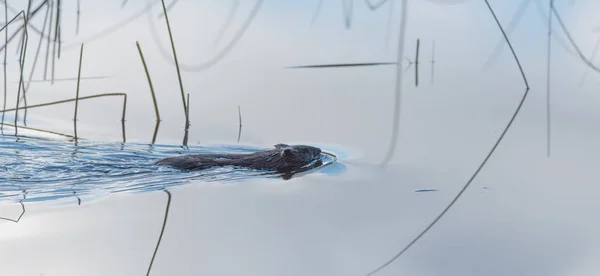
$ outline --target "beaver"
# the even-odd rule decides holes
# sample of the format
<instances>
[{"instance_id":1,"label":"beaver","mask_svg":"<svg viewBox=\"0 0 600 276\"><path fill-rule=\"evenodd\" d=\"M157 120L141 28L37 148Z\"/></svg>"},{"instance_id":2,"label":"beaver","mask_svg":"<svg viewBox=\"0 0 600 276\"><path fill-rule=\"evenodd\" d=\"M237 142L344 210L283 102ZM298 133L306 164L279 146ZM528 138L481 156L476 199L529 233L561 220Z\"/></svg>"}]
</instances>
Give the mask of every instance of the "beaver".
<instances>
[{"instance_id":1,"label":"beaver","mask_svg":"<svg viewBox=\"0 0 600 276\"><path fill-rule=\"evenodd\" d=\"M322 163L320 159L321 155L321 148L304 145L296 145L278 144L272 149L249 154L197 154L177 156L165 158L160 160L155 163L157 165L164 165L187 170L200 170L218 166L226 166L243 167L260 170L275 171L279 173L283 173L291 178L291 174L307 170L306 166L316 161L311 167L318 166Z\"/></svg>"}]
</instances>

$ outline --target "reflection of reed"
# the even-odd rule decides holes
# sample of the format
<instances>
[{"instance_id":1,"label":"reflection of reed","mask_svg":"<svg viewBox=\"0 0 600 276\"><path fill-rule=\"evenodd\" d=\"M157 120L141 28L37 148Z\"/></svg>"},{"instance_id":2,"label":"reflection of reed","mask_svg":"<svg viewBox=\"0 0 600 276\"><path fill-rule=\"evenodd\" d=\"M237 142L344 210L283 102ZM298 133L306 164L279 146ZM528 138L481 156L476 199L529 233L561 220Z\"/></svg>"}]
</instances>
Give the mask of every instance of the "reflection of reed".
<instances>
[{"instance_id":1,"label":"reflection of reed","mask_svg":"<svg viewBox=\"0 0 600 276\"><path fill-rule=\"evenodd\" d=\"M47 75L48 67L49 61L48 63L49 57L51 40L50 36L52 32L52 23L54 15L54 1L51 0L50 2L49 0L50 17L49 21L50 23L48 27L48 33L46 47L46 52L44 68L44 72L43 79L47 81Z\"/></svg>"},{"instance_id":2,"label":"reflection of reed","mask_svg":"<svg viewBox=\"0 0 600 276\"><path fill-rule=\"evenodd\" d=\"M354 0L342 0L342 11L343 11L345 27L348 29L350 28L352 23L353 13Z\"/></svg>"},{"instance_id":3,"label":"reflection of reed","mask_svg":"<svg viewBox=\"0 0 600 276\"><path fill-rule=\"evenodd\" d=\"M420 45L420 41L421 40L417 39L416 46L415 64L415 86L418 87L418 83L419 81L418 75L419 71L418 72L419 62L419 55Z\"/></svg>"},{"instance_id":4,"label":"reflection of reed","mask_svg":"<svg viewBox=\"0 0 600 276\"><path fill-rule=\"evenodd\" d=\"M168 198L165 211L164 219L161 230L151 261L149 265L148 270L146 276L150 275L150 274L152 267L154 261L161 242L164 232L168 217L170 207L171 199L171 193L167 190L162 190L167 194Z\"/></svg>"},{"instance_id":5,"label":"reflection of reed","mask_svg":"<svg viewBox=\"0 0 600 276\"><path fill-rule=\"evenodd\" d=\"M217 35L214 40L213 42L213 46L216 46L221 40L224 34L229 28L230 25L233 20L233 17L236 11L239 6L240 0L234 0L233 6L231 8L228 14L224 24L221 27L217 33Z\"/></svg>"},{"instance_id":6,"label":"reflection of reed","mask_svg":"<svg viewBox=\"0 0 600 276\"><path fill-rule=\"evenodd\" d=\"M10 42L14 39L21 30L25 27L25 22L24 24L19 26L15 32L9 37L4 40L6 40L4 45L0 45L0 51L4 51L8 44ZM36 7L29 13L28 20L29 21L34 18L34 17L49 0L44 0ZM5 10L6 16L7 14L7 10L8 4L7 6L6 1L2 1L2 2L5 6ZM15 20L22 12L24 17L24 11L20 12L15 16ZM37 32L41 32L35 28L31 28ZM12 19L11 22L13 21Z\"/></svg>"},{"instance_id":7,"label":"reflection of reed","mask_svg":"<svg viewBox=\"0 0 600 276\"><path fill-rule=\"evenodd\" d=\"M104 29L82 39L81 41L85 41L88 45L92 42L111 34L125 27L130 24L143 15L149 12L154 5L160 3L160 0L157 0L151 4L131 16ZM70 49L80 44L82 42L75 42L65 45L62 49L66 50Z\"/></svg>"},{"instance_id":8,"label":"reflection of reed","mask_svg":"<svg viewBox=\"0 0 600 276\"><path fill-rule=\"evenodd\" d=\"M111 78L111 76L93 76L91 77L81 77L79 78L80 80L84 80L89 79L87 80L98 79L104 79ZM60 81L76 81L79 79L77 78L55 78L54 80L55 82ZM28 81L28 83L43 82L47 82L50 80L46 80L45 79L41 80L32 80Z\"/></svg>"},{"instance_id":9,"label":"reflection of reed","mask_svg":"<svg viewBox=\"0 0 600 276\"><path fill-rule=\"evenodd\" d=\"M17 219L13 219L4 217L0 217L0 220L4 220L9 221L16 223L18 223L25 213L26 211L25 207L22 201L22 200L18 201L22 208L22 212L21 213L18 217ZM23 199L25 199L25 190L23 194Z\"/></svg>"},{"instance_id":10,"label":"reflection of reed","mask_svg":"<svg viewBox=\"0 0 600 276\"><path fill-rule=\"evenodd\" d=\"M80 0L77 0L77 4L76 19L76 35L80 34L79 33L80 21L80 13L81 15L80 6Z\"/></svg>"},{"instance_id":11,"label":"reflection of reed","mask_svg":"<svg viewBox=\"0 0 600 276\"><path fill-rule=\"evenodd\" d=\"M400 251L386 262L379 266L374 270L367 274L369 276L373 275L389 265L407 251L411 247L433 227L448 211L458 200L470 185L475 178L482 169L496 149L511 126L519 112L528 94L529 90L528 82L519 60L506 34L488 1L489 0L484 0L497 25L502 33L513 55L523 79L525 86L525 91L520 102L508 123L502 133L477 169L471 177L449 204L448 204L438 216L407 245Z\"/></svg>"},{"instance_id":12,"label":"reflection of reed","mask_svg":"<svg viewBox=\"0 0 600 276\"><path fill-rule=\"evenodd\" d=\"M29 79L25 88L24 87L24 91L29 91L29 88L31 80L35 71L37 62L43 41L44 41L44 34L46 29L46 25L50 25L52 24L47 24L48 22L48 17L50 9L50 6L48 1L46 5L47 6L46 11L45 17L44 18L39 40L38 44L31 69L30 76L29 74ZM23 123L25 125L27 125L27 113L28 109L27 108L24 110ZM23 96L24 105L27 106L27 98L25 92Z\"/></svg>"},{"instance_id":13,"label":"reflection of reed","mask_svg":"<svg viewBox=\"0 0 600 276\"><path fill-rule=\"evenodd\" d=\"M595 58L600 45L600 36L597 40L595 45L590 56L589 60L594 60ZM586 69L583 75L578 87L578 91L580 91L582 88L589 72L589 66L586 66Z\"/></svg>"},{"instance_id":14,"label":"reflection of reed","mask_svg":"<svg viewBox=\"0 0 600 276\"><path fill-rule=\"evenodd\" d=\"M58 44L57 58L60 59L61 55L62 42L61 35L61 30L62 30L60 22L61 22L61 9L62 5L61 4L61 0L57 0L57 8L56 17L55 38L54 40L55 44Z\"/></svg>"},{"instance_id":15,"label":"reflection of reed","mask_svg":"<svg viewBox=\"0 0 600 276\"><path fill-rule=\"evenodd\" d=\"M555 7L551 6L551 10L556 18L559 25L565 34L568 40L571 45L576 51L577 54L584 63L588 65L588 67L597 72L600 73L600 68L594 65L591 61L587 59L578 46L575 42L570 33L567 29L562 20Z\"/></svg>"},{"instance_id":16,"label":"reflection of reed","mask_svg":"<svg viewBox=\"0 0 600 276\"><path fill-rule=\"evenodd\" d=\"M398 63L394 62L373 62L371 63L349 63L329 64L307 65L284 67L287 68L291 68L289 69L296 68L321 68L342 67L349 67L370 66L390 65L394 65Z\"/></svg>"},{"instance_id":17,"label":"reflection of reed","mask_svg":"<svg viewBox=\"0 0 600 276\"><path fill-rule=\"evenodd\" d=\"M196 72L208 69L216 64L226 56L229 52L239 41L248 28L250 26L261 7L264 0L257 0L252 9L249 15L230 41L215 55L209 59L199 64L188 64L177 62L176 65L184 71L192 72ZM172 60L172 59L164 48L160 42L156 28L152 17L148 16L149 27L153 38L163 58L168 61Z\"/></svg>"},{"instance_id":18,"label":"reflection of reed","mask_svg":"<svg viewBox=\"0 0 600 276\"><path fill-rule=\"evenodd\" d=\"M3 110L7 109L6 108L7 96L7 74L6 70L7 60L7 51L4 51L3 74L4 72L4 91ZM3 27L2 29L4 29L5 33L5 45L7 45L8 41L8 26L11 22L7 22ZM4 127L5 112L2 112L2 117L1 119L0 132L4 136L3 125ZM9 20L8 19L8 6L6 2L6 0L4 4L5 10L5 21Z\"/></svg>"},{"instance_id":19,"label":"reflection of reed","mask_svg":"<svg viewBox=\"0 0 600 276\"><path fill-rule=\"evenodd\" d=\"M320 12L321 11L324 0L318 0L317 6L314 13L311 21L311 25L313 25Z\"/></svg>"},{"instance_id":20,"label":"reflection of reed","mask_svg":"<svg viewBox=\"0 0 600 276\"><path fill-rule=\"evenodd\" d=\"M519 6L512 16L511 20L508 24L505 31L509 36L519 24L528 7L532 0L522 0ZM494 49L488 58L484 63L483 68L488 68L500 55L505 45L505 41L503 37L500 37ZM532 1L538 1L534 0Z\"/></svg>"},{"instance_id":21,"label":"reflection of reed","mask_svg":"<svg viewBox=\"0 0 600 276\"><path fill-rule=\"evenodd\" d=\"M172 11L171 10L175 6L179 0L173 0L166 8L166 12ZM159 19L165 16L165 12L161 13L158 17Z\"/></svg>"},{"instance_id":22,"label":"reflection of reed","mask_svg":"<svg viewBox=\"0 0 600 276\"><path fill-rule=\"evenodd\" d=\"M401 71L402 65L402 59L404 55L404 41L406 29L406 22L408 6L407 4L407 0L402 0L402 9L400 29L398 39L398 47L397 56L396 73L394 109L392 129L391 137L389 146L386 155L380 165L381 166L386 167L389 162L393 156L396 148L399 127L400 107L401 96L402 80L403 80Z\"/></svg>"},{"instance_id":23,"label":"reflection of reed","mask_svg":"<svg viewBox=\"0 0 600 276\"><path fill-rule=\"evenodd\" d=\"M371 11L374 11L378 9L384 4L387 2L389 1L387 0L381 0L377 3L371 3L371 1L369 0L365 0L365 3Z\"/></svg>"},{"instance_id":24,"label":"reflection of reed","mask_svg":"<svg viewBox=\"0 0 600 276\"><path fill-rule=\"evenodd\" d=\"M22 52L26 49L26 40L25 43L21 44L21 48L20 46L21 51L19 59L20 73L20 80L18 86L17 102L16 104L18 109L19 103L19 99L21 92L22 82L23 76L22 72L23 70L24 54L26 53ZM24 16L24 11L22 10L9 21L7 23L1 30L3 30L7 28L9 24L13 22L14 20L20 16L23 16L25 22L27 22L27 19L25 15ZM18 115L18 111L15 115L15 123L13 124L17 125ZM15 128L15 136L19 135L18 134L17 128ZM24 39L27 35L26 30L23 34ZM3 113L2 120L2 125L4 122L4 111ZM6 89L5 91L5 97L6 95ZM5 78L5 82L6 84L6 80ZM5 53L6 55L6 50Z\"/></svg>"}]
</instances>

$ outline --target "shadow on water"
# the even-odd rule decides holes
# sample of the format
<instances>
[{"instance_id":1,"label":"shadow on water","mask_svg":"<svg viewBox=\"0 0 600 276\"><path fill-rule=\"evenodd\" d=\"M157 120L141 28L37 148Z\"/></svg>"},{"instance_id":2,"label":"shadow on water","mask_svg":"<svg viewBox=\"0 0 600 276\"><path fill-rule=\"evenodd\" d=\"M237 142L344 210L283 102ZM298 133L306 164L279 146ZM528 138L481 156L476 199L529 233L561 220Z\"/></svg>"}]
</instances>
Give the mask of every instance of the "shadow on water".
<instances>
[{"instance_id":1,"label":"shadow on water","mask_svg":"<svg viewBox=\"0 0 600 276\"><path fill-rule=\"evenodd\" d=\"M337 157L331 153L323 152L320 160L289 174L227 166L195 171L184 171L164 166L155 166L155 162L163 158L181 154L211 154L220 153L237 154L254 153L265 148L234 145L194 146L169 145L138 143L98 143L80 140L76 143L68 143L48 139L21 137L17 143L11 136L0 136L0 200L16 201L25 189L29 195L19 201L26 202L48 201L75 197L79 206L85 197L95 197L113 193L126 192L145 192L163 190L169 187L183 185L193 180L204 182L236 182L255 178L288 179L310 173L336 174L343 171L339 165L328 170L323 169L337 162Z\"/></svg>"}]
</instances>

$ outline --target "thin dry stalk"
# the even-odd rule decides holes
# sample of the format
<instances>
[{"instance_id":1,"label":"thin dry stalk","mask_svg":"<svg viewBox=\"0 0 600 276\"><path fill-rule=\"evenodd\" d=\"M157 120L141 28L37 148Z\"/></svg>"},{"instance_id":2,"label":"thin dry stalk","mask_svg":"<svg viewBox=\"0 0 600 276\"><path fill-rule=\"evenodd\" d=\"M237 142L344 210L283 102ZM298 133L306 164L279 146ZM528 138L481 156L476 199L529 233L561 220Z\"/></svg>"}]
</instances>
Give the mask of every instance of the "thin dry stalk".
<instances>
[{"instance_id":1,"label":"thin dry stalk","mask_svg":"<svg viewBox=\"0 0 600 276\"><path fill-rule=\"evenodd\" d=\"M181 93L182 100L184 108L184 112L187 118L188 111L187 113L187 106L186 106L184 90L178 61L175 47L171 29L168 17L168 13L165 5L164 0L161 0L162 5L166 23L172 48L173 56L176 67L179 82Z\"/></svg>"},{"instance_id":2,"label":"thin dry stalk","mask_svg":"<svg viewBox=\"0 0 600 276\"><path fill-rule=\"evenodd\" d=\"M140 46L138 41L136 41L136 45L146 74L148 81L152 97L155 110L156 119L157 121L161 121L161 119L155 94L150 75Z\"/></svg>"},{"instance_id":3,"label":"thin dry stalk","mask_svg":"<svg viewBox=\"0 0 600 276\"><path fill-rule=\"evenodd\" d=\"M84 45L82 42L80 50L80 55L78 73L77 83L76 90L75 106L74 115L74 133L75 139L76 141L78 136L77 133L77 121L79 98L80 84L80 80L82 64L83 52Z\"/></svg>"},{"instance_id":4,"label":"thin dry stalk","mask_svg":"<svg viewBox=\"0 0 600 276\"><path fill-rule=\"evenodd\" d=\"M188 143L189 129L190 124L189 119L190 102L189 97L189 92L187 95L187 103L186 116L185 129L185 133L183 143L184 146L187 146Z\"/></svg>"}]
</instances>

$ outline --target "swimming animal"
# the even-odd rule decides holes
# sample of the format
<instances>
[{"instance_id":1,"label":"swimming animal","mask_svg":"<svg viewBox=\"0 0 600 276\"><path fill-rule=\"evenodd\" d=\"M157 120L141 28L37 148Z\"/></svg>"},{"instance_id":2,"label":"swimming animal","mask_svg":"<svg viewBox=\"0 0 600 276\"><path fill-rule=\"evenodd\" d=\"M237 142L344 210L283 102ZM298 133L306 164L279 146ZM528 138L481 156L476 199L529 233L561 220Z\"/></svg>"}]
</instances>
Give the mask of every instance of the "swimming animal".
<instances>
[{"instance_id":1,"label":"swimming animal","mask_svg":"<svg viewBox=\"0 0 600 276\"><path fill-rule=\"evenodd\" d=\"M316 166L321 165L321 149L315 147L304 145L296 145L278 144L272 149L249 154L198 154L184 155L165 158L160 160L155 163L157 165L164 165L187 170L200 170L218 166L230 166L243 167L261 170L275 171L286 174L291 174L307 170L306 166L314 162Z\"/></svg>"}]
</instances>

